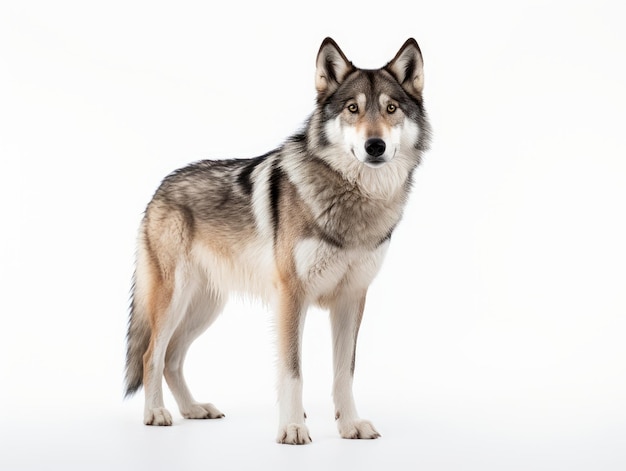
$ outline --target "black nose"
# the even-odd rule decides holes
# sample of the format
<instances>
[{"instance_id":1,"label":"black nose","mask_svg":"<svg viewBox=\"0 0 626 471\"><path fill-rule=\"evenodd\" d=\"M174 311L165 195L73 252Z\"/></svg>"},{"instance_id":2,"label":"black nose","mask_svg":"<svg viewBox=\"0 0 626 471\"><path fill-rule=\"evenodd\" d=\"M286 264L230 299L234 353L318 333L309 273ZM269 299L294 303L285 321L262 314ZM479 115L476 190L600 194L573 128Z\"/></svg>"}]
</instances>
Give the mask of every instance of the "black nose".
<instances>
[{"instance_id":1,"label":"black nose","mask_svg":"<svg viewBox=\"0 0 626 471\"><path fill-rule=\"evenodd\" d=\"M366 141L364 146L367 153L368 154L373 157L380 157L385 151L386 147L385 143L382 139L378 138L371 138Z\"/></svg>"}]
</instances>

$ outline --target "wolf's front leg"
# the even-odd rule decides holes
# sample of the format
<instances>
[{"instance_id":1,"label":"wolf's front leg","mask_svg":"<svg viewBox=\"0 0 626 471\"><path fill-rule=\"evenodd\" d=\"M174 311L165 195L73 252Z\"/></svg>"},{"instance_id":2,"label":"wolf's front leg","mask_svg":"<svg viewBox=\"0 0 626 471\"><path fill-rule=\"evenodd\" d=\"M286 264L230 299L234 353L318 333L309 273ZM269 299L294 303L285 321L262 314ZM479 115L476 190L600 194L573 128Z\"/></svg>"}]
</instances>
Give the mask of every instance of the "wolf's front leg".
<instances>
[{"instance_id":1,"label":"wolf's front leg","mask_svg":"<svg viewBox=\"0 0 626 471\"><path fill-rule=\"evenodd\" d=\"M336 417L339 433L343 438L356 439L374 439L381 436L369 421L360 419L357 412L353 396L352 387L355 364L356 343L365 303L365 292L359 295L345 295L338 297L330 311L333 342L334 380L333 387L333 395L336 411Z\"/></svg>"},{"instance_id":2,"label":"wolf's front leg","mask_svg":"<svg viewBox=\"0 0 626 471\"><path fill-rule=\"evenodd\" d=\"M277 443L288 444L307 444L312 441L309 432L308 428L305 424L305 414L302 402L302 379L299 377L295 378L283 373L279 379L279 427L277 439Z\"/></svg>"},{"instance_id":3,"label":"wolf's front leg","mask_svg":"<svg viewBox=\"0 0 626 471\"><path fill-rule=\"evenodd\" d=\"M295 294L284 288L280 296L277 315L278 341L279 353L278 378L279 426L277 438L277 443L290 444L306 444L312 442L305 421L305 414L302 402L302 385L300 353L301 349L301 341L304 324L306 309L296 298Z\"/></svg>"}]
</instances>

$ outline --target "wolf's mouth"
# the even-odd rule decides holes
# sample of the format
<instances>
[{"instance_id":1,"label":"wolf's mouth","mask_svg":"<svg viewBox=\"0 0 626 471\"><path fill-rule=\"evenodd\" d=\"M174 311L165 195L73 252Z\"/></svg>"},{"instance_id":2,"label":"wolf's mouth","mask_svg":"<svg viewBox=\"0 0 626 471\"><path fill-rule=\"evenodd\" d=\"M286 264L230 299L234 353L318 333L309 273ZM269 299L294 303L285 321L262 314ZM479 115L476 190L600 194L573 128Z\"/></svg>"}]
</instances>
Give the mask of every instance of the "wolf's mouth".
<instances>
[{"instance_id":1,"label":"wolf's mouth","mask_svg":"<svg viewBox=\"0 0 626 471\"><path fill-rule=\"evenodd\" d=\"M364 162L364 164L372 168L378 168L382 166L386 163L387 163L387 160L381 157L374 157L368 156L368 157Z\"/></svg>"},{"instance_id":2,"label":"wolf's mouth","mask_svg":"<svg viewBox=\"0 0 626 471\"><path fill-rule=\"evenodd\" d=\"M351 151L356 160L361 162L367 166L371 168L378 168L388 162L388 160L381 156L375 157L368 155L365 160L359 159L353 147Z\"/></svg>"},{"instance_id":3,"label":"wolf's mouth","mask_svg":"<svg viewBox=\"0 0 626 471\"><path fill-rule=\"evenodd\" d=\"M395 157L396 151L398 149L395 149L391 158L386 158L382 156L374 156L368 155L365 160L361 161L357 156L353 147L351 151L354 157L365 165L371 168L379 168L388 163Z\"/></svg>"}]
</instances>

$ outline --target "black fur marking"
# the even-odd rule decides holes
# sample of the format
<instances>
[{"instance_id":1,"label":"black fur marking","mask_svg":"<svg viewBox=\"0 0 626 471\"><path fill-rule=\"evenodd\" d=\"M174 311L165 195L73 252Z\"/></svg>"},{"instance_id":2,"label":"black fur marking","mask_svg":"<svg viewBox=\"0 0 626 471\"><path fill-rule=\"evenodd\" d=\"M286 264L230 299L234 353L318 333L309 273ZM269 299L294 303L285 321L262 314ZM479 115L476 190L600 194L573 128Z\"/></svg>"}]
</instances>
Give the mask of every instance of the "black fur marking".
<instances>
[{"instance_id":1,"label":"black fur marking","mask_svg":"<svg viewBox=\"0 0 626 471\"><path fill-rule=\"evenodd\" d=\"M342 241L332 236L318 227L315 229L317 229L316 233L319 238L324 242L330 245L341 249L345 246L344 245Z\"/></svg>"},{"instance_id":2,"label":"black fur marking","mask_svg":"<svg viewBox=\"0 0 626 471\"><path fill-rule=\"evenodd\" d=\"M377 248L383 244L391 239L393 231L394 231L395 227L394 225L389 231L385 236L385 237L380 240L376 245L376 249Z\"/></svg>"},{"instance_id":3,"label":"black fur marking","mask_svg":"<svg viewBox=\"0 0 626 471\"><path fill-rule=\"evenodd\" d=\"M255 168L263 161L266 156L262 156L250 160L250 161L242 170L239 174L237 180L246 195L250 195L253 190L253 183L251 177L251 175Z\"/></svg>"},{"instance_id":4,"label":"black fur marking","mask_svg":"<svg viewBox=\"0 0 626 471\"><path fill-rule=\"evenodd\" d=\"M295 134L288 139L291 142L297 143L306 142L307 138L307 135L305 131L302 131Z\"/></svg>"},{"instance_id":5,"label":"black fur marking","mask_svg":"<svg viewBox=\"0 0 626 471\"><path fill-rule=\"evenodd\" d=\"M272 169L269 181L269 194L270 206L274 231L274 240L276 241L280 221L279 220L279 203L281 191L281 181L283 177L283 172L280 168L276 159L272 164Z\"/></svg>"}]
</instances>

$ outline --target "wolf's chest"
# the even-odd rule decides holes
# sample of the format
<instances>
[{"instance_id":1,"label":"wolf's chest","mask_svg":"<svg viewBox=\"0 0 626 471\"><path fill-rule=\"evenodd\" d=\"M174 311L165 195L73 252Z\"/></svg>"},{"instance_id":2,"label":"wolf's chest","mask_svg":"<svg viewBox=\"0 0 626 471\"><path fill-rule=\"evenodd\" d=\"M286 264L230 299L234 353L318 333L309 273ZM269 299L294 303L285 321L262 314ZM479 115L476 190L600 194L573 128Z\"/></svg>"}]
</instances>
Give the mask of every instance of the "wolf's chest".
<instances>
[{"instance_id":1,"label":"wolf's chest","mask_svg":"<svg viewBox=\"0 0 626 471\"><path fill-rule=\"evenodd\" d=\"M297 275L306 293L313 298L328 295L342 289L365 289L371 282L381 266L388 244L385 243L373 250L339 248L316 238L308 238L300 241L295 245L293 257Z\"/></svg>"}]
</instances>

